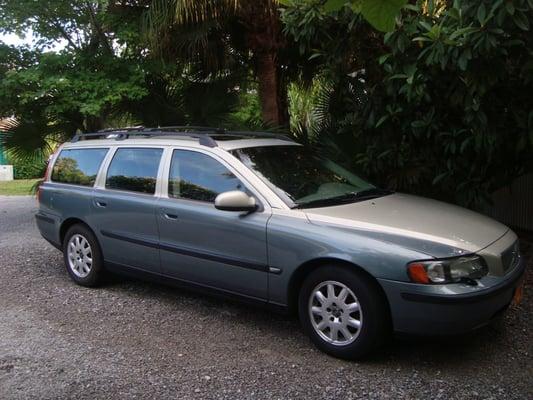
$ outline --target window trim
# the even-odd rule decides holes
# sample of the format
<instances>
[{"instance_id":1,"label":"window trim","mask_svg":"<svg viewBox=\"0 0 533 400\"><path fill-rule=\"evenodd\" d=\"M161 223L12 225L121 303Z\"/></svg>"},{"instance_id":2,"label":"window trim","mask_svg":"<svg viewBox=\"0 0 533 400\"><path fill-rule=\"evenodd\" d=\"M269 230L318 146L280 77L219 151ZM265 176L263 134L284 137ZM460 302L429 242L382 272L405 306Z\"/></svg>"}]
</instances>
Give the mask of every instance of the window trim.
<instances>
[{"instance_id":1,"label":"window trim","mask_svg":"<svg viewBox=\"0 0 533 400\"><path fill-rule=\"evenodd\" d=\"M97 189L107 192L111 192L135 195L139 195L147 197L160 197L160 193L161 177L163 169L166 146L153 146L144 144L142 145L114 146L108 154L104 164L102 162L102 169L94 187ZM156 184L154 193L149 193L112 188L106 187L107 175L110 167L115 155L119 149L158 149L162 151L158 166L156 177Z\"/></svg>"},{"instance_id":2,"label":"window trim","mask_svg":"<svg viewBox=\"0 0 533 400\"><path fill-rule=\"evenodd\" d=\"M161 181L161 197L170 200L180 202L192 202L206 206L214 206L214 202L210 202L201 200L174 197L170 197L168 192L170 177L170 171L173 154L175 150L188 151L203 154L213 159L221 164L238 178L241 182L256 200L258 207L257 212L263 212L267 209L266 204L270 210L269 203L263 195L235 168L227 161L214 152L199 148L182 146L169 146L164 167L164 174Z\"/></svg>"},{"instance_id":3,"label":"window trim","mask_svg":"<svg viewBox=\"0 0 533 400\"><path fill-rule=\"evenodd\" d=\"M57 151L57 153L52 161L51 159L52 164L51 168L47 182L52 183L56 185L68 185L69 187L86 188L92 188L96 187L102 168L105 163L108 156L110 152L111 148L110 146L92 146L90 147L60 147ZM53 175L53 172L57 162L60 158L62 151L79 150L97 150L102 149L106 150L106 153L102 159L96 173L95 182L91 185L83 185L75 183L63 182L57 181L52 179Z\"/></svg>"}]
</instances>

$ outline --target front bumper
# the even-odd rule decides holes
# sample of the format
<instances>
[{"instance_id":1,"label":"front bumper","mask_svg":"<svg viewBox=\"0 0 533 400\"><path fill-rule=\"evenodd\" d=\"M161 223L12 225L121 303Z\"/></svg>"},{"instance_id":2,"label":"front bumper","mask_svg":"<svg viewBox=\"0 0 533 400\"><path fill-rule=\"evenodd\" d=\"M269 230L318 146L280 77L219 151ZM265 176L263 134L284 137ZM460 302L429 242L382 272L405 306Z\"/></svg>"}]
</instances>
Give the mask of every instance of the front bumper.
<instances>
[{"instance_id":1,"label":"front bumper","mask_svg":"<svg viewBox=\"0 0 533 400\"><path fill-rule=\"evenodd\" d=\"M385 292L389 302L394 330L403 333L437 335L455 334L467 332L487 324L494 317L509 306L515 291L519 285L524 274L526 266L525 260L523 258L514 269L489 287L480 287L457 284L449 285L425 285L393 281L382 279L378 280Z\"/></svg>"}]
</instances>

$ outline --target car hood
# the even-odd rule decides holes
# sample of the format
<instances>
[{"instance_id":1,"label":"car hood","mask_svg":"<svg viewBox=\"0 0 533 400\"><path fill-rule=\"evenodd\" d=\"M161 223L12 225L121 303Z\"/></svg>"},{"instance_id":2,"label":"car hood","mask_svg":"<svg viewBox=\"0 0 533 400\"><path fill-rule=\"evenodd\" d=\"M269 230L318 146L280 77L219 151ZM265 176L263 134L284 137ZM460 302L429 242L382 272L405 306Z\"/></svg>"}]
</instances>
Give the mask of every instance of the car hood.
<instances>
[{"instance_id":1,"label":"car hood","mask_svg":"<svg viewBox=\"0 0 533 400\"><path fill-rule=\"evenodd\" d=\"M336 225L346 228L355 229L382 240L398 243L436 257L443 257L478 251L494 242L505 234L509 230L506 226L485 216L460 207L438 201L399 193L395 193L374 199L335 206L306 209L305 212L310 222L316 224Z\"/></svg>"}]
</instances>

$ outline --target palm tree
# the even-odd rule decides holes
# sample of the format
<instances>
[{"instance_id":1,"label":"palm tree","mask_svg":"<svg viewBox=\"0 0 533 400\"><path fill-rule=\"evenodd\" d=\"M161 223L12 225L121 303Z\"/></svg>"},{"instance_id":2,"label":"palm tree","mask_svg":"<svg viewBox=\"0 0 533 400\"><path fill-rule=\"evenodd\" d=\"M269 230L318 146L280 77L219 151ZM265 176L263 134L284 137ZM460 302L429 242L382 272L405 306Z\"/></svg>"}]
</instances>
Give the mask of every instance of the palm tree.
<instances>
[{"instance_id":1,"label":"palm tree","mask_svg":"<svg viewBox=\"0 0 533 400\"><path fill-rule=\"evenodd\" d=\"M176 47L184 47L182 42L187 41L188 56L193 60L201 59L203 63L218 67L219 72L227 68L228 58L241 63L249 57L251 63L251 67L257 78L263 121L274 126L285 126L288 120L286 87L282 70L281 51L287 45L283 33L276 0L153 0L146 17L148 31L153 47L161 54L175 54ZM214 39L219 45L213 46Z\"/></svg>"}]
</instances>

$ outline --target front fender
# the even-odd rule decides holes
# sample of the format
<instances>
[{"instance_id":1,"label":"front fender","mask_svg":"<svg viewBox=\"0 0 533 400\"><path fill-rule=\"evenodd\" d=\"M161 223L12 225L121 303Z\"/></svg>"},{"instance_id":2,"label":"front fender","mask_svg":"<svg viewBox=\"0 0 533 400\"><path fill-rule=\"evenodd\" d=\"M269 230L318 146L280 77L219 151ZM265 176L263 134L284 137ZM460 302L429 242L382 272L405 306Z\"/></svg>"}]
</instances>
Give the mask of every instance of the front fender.
<instances>
[{"instance_id":1,"label":"front fender","mask_svg":"<svg viewBox=\"0 0 533 400\"><path fill-rule=\"evenodd\" d=\"M375 278L403 281L409 281L405 265L410 261L422 258L428 258L428 255L396 244L383 241L367 236L362 233L331 226L323 226L310 223L303 213L296 213L292 216L285 214L278 214L274 213L268 223L267 234L269 266L280 273L269 275L269 294L271 303L286 305L288 301L287 294L291 278L302 265L318 259L338 260L358 266Z\"/></svg>"}]
</instances>

